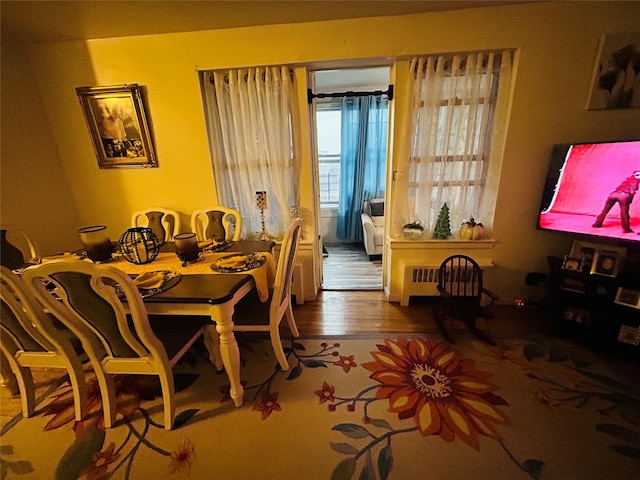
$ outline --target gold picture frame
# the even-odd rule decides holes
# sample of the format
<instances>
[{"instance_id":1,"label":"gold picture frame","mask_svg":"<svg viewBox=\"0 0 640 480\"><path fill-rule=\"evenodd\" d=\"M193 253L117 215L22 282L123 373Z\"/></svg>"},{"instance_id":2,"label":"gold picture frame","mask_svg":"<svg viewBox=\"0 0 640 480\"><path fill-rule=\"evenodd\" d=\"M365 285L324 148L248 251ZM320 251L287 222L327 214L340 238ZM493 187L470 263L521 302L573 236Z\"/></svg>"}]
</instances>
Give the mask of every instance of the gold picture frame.
<instances>
[{"instance_id":1,"label":"gold picture frame","mask_svg":"<svg viewBox=\"0 0 640 480\"><path fill-rule=\"evenodd\" d=\"M99 168L132 168L139 167L146 168L158 166L154 150L142 95L141 87L137 84L91 87L77 87L76 89L89 131L97 159Z\"/></svg>"}]
</instances>

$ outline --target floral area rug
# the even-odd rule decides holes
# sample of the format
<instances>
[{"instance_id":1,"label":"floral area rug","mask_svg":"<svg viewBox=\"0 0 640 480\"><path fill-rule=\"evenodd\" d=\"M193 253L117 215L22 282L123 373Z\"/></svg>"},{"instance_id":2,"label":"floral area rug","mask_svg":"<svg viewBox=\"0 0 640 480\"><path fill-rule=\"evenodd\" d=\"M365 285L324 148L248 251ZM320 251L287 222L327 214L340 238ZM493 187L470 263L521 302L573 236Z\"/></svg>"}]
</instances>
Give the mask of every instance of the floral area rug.
<instances>
[{"instance_id":1,"label":"floral area rug","mask_svg":"<svg viewBox=\"0 0 640 480\"><path fill-rule=\"evenodd\" d=\"M240 337L245 404L237 409L229 398L228 377L217 372L197 351L176 368L177 406L175 428L167 432L162 425L162 405L157 386L151 377L121 377L118 391L119 421L114 428L104 430L99 392L93 379L88 377L91 413L83 422L75 422L67 384L62 385L41 403L35 417L20 420L2 434L2 479L263 479L298 478L327 480L368 479L582 479L640 478L640 391L637 383L616 374L581 347L544 337L504 340L496 348L465 338L451 345L434 336L389 336L369 339L297 339L287 344L290 371L280 371L268 341Z\"/></svg>"}]
</instances>

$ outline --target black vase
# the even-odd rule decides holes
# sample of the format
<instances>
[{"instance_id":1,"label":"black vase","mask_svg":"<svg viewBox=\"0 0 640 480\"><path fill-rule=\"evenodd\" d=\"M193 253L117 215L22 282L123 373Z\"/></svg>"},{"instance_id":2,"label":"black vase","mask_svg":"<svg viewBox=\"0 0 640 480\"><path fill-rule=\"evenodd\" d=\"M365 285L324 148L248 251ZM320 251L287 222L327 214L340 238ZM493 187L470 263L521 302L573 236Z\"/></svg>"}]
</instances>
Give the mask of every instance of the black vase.
<instances>
[{"instance_id":1,"label":"black vase","mask_svg":"<svg viewBox=\"0 0 640 480\"><path fill-rule=\"evenodd\" d=\"M2 229L0 232L0 264L12 270L16 269L24 265L25 261L23 254L20 249L10 243L6 238L7 230Z\"/></svg>"}]
</instances>

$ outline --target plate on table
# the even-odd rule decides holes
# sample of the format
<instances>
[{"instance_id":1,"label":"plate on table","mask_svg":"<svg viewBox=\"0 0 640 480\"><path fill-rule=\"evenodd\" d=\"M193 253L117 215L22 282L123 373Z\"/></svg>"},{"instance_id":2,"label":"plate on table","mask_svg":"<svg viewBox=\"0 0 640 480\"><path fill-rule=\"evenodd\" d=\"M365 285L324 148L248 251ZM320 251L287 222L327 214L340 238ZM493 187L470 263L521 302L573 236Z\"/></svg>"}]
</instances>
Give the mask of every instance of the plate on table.
<instances>
[{"instance_id":1,"label":"plate on table","mask_svg":"<svg viewBox=\"0 0 640 480\"><path fill-rule=\"evenodd\" d=\"M264 265L266 261L266 257L259 253L237 253L223 256L215 261L211 266L212 269L220 273L233 273L242 272L254 269Z\"/></svg>"},{"instance_id":2,"label":"plate on table","mask_svg":"<svg viewBox=\"0 0 640 480\"><path fill-rule=\"evenodd\" d=\"M181 279L181 275L178 271L164 270L157 271L147 272L137 275L131 275L143 298L158 294L166 291L178 284Z\"/></svg>"},{"instance_id":3,"label":"plate on table","mask_svg":"<svg viewBox=\"0 0 640 480\"><path fill-rule=\"evenodd\" d=\"M198 243L201 249L206 252L219 252L224 251L230 248L234 243L233 241L229 240L225 240L220 242L209 240L204 242Z\"/></svg>"}]
</instances>

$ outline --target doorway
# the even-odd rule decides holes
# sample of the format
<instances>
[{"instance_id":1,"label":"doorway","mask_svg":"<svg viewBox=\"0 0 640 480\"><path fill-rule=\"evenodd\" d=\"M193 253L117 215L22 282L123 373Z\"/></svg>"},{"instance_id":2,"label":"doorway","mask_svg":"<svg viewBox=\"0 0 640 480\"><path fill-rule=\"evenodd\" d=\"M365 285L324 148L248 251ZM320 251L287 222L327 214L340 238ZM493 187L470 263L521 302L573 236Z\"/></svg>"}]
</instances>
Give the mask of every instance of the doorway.
<instances>
[{"instance_id":1,"label":"doorway","mask_svg":"<svg viewBox=\"0 0 640 480\"><path fill-rule=\"evenodd\" d=\"M315 125L318 166L318 180L320 215L320 227L323 248L322 277L321 289L326 290L382 290L382 260L378 257L370 259L365 250L359 211L352 211L350 229L360 229L360 235L345 234L343 209L339 211L339 203L344 201L345 195L342 175L345 170L344 160L349 155L342 152L344 141L343 135L354 135L348 129L348 119L344 103L353 96L365 97L368 92L384 92L388 90L390 79L390 66L380 67L314 71L313 76L314 91L318 96L315 103ZM382 170L382 191L384 191L384 180L386 176L386 153L388 114L388 108L385 112L384 136L380 135L376 137L375 143L384 146L384 162L381 166ZM358 193L358 198L362 198L364 194L363 185ZM377 146L367 144L367 151ZM354 201L353 205L361 205L362 201ZM338 226L340 214L342 225Z\"/></svg>"}]
</instances>

